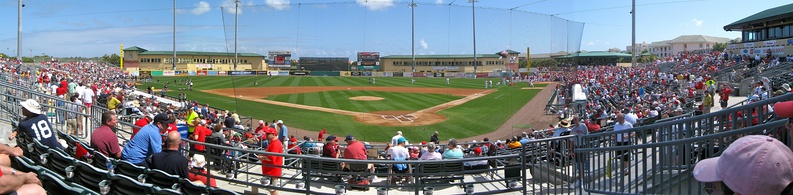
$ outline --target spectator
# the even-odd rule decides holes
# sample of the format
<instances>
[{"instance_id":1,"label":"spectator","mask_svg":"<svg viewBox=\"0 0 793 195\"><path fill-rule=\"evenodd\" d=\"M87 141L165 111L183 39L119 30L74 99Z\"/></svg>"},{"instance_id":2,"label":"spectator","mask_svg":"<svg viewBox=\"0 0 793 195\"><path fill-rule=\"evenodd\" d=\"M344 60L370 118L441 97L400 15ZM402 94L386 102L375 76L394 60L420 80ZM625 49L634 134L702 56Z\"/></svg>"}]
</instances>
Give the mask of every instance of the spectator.
<instances>
[{"instance_id":1,"label":"spectator","mask_svg":"<svg viewBox=\"0 0 793 195\"><path fill-rule=\"evenodd\" d=\"M366 148L363 143L357 140L351 135L347 135L344 141L348 144L344 151L344 158L347 159L368 160ZM373 170L374 166L370 164L370 165L366 166L371 170ZM349 165L346 165L345 168L348 169L350 168Z\"/></svg>"},{"instance_id":2,"label":"spectator","mask_svg":"<svg viewBox=\"0 0 793 195\"><path fill-rule=\"evenodd\" d=\"M282 143L286 143L285 142L288 137L288 130L287 126L284 125L282 120L278 120L276 123L278 134L278 138Z\"/></svg>"},{"instance_id":3,"label":"spectator","mask_svg":"<svg viewBox=\"0 0 793 195\"><path fill-rule=\"evenodd\" d=\"M136 121L134 125L136 126L132 128L132 134L130 138L130 139L134 137L139 131L141 128L151 123L152 120L154 115L152 114L144 114L144 117L141 118Z\"/></svg>"},{"instance_id":4,"label":"spectator","mask_svg":"<svg viewBox=\"0 0 793 195\"><path fill-rule=\"evenodd\" d=\"M25 117L18 125L18 130L12 132L8 139L14 139L20 130L28 137L37 140L41 143L51 148L61 149L62 145L58 141L56 137L55 130L51 125L46 115L40 109L39 103L32 99L28 99L25 101L20 103L23 108L22 110Z\"/></svg>"},{"instance_id":5,"label":"spectator","mask_svg":"<svg viewBox=\"0 0 793 195\"><path fill-rule=\"evenodd\" d=\"M727 147L720 157L716 157L702 160L697 163L693 171L693 175L696 180L709 183L706 187L705 191L709 193L720 191L720 194L791 194L793 178L793 152L781 142L771 137L760 135L750 135L738 139Z\"/></svg>"},{"instance_id":6,"label":"spectator","mask_svg":"<svg viewBox=\"0 0 793 195\"><path fill-rule=\"evenodd\" d=\"M188 134L191 135L193 134L196 128L199 124L197 120L195 119L201 119L197 116L199 115L192 109L186 109L188 110L186 118L187 123L188 127Z\"/></svg>"},{"instance_id":7,"label":"spectator","mask_svg":"<svg viewBox=\"0 0 793 195\"><path fill-rule=\"evenodd\" d=\"M148 167L146 163L145 159L153 154L160 153L162 149L162 138L161 133L167 132L168 125L174 121L165 113L162 113L155 116L153 120L153 123L145 126L124 146L124 150L122 152L122 159L127 161L133 164Z\"/></svg>"},{"instance_id":8,"label":"spectator","mask_svg":"<svg viewBox=\"0 0 793 195\"><path fill-rule=\"evenodd\" d=\"M82 129L81 122L83 120L78 120L83 117L78 114L82 112L81 111L79 105L77 102L78 101L78 96L74 95L70 97L71 103L65 104L66 113L65 118L66 116L67 134L71 135L82 136L82 131L79 131Z\"/></svg>"},{"instance_id":9,"label":"spectator","mask_svg":"<svg viewBox=\"0 0 793 195\"><path fill-rule=\"evenodd\" d=\"M442 155L440 153L436 152L436 144L433 142L429 142L427 146L428 150L428 151L421 156L419 160L439 160L443 159Z\"/></svg>"},{"instance_id":10,"label":"spectator","mask_svg":"<svg viewBox=\"0 0 793 195\"><path fill-rule=\"evenodd\" d=\"M228 144L223 133L223 126L222 124L218 124L214 126L213 131L210 136L210 137L217 138L220 140L220 143L224 143ZM261 135L264 136L266 135Z\"/></svg>"},{"instance_id":11,"label":"spectator","mask_svg":"<svg viewBox=\"0 0 793 195\"><path fill-rule=\"evenodd\" d=\"M405 161L409 158L409 153L407 148L404 147L407 142L407 140L403 137L397 139L397 145L390 147L387 151L388 156L389 154L391 160L398 161ZM409 169L406 164L394 164L392 167L392 171L397 174L402 174L407 173ZM396 182L404 178L395 177L397 178L392 179L392 182Z\"/></svg>"},{"instance_id":12,"label":"spectator","mask_svg":"<svg viewBox=\"0 0 793 195\"><path fill-rule=\"evenodd\" d=\"M399 131L398 130L396 135L392 137L391 142L392 146L396 146L398 143L396 142L400 139L399 138L403 137L402 133L403 132Z\"/></svg>"},{"instance_id":13,"label":"spectator","mask_svg":"<svg viewBox=\"0 0 793 195\"><path fill-rule=\"evenodd\" d=\"M462 165L467 169L487 169L489 166L487 160L469 160L471 161L465 161ZM477 147L473 149L473 155L470 157L482 157L482 149L478 147Z\"/></svg>"},{"instance_id":14,"label":"spectator","mask_svg":"<svg viewBox=\"0 0 793 195\"><path fill-rule=\"evenodd\" d=\"M449 139L448 144L448 149L442 154L443 159L459 159L463 158L463 151L458 147L456 139L452 138L453 139Z\"/></svg>"},{"instance_id":15,"label":"spectator","mask_svg":"<svg viewBox=\"0 0 793 195\"><path fill-rule=\"evenodd\" d=\"M323 157L338 158L339 156L339 152L340 148L338 144L337 143L338 139L335 136L331 135L326 138L326 142L323 147L322 156Z\"/></svg>"},{"instance_id":16,"label":"spectator","mask_svg":"<svg viewBox=\"0 0 793 195\"><path fill-rule=\"evenodd\" d=\"M18 172L10 167L2 166L0 169L0 193L5 194L47 194L36 174L31 172Z\"/></svg>"},{"instance_id":17,"label":"spectator","mask_svg":"<svg viewBox=\"0 0 793 195\"><path fill-rule=\"evenodd\" d=\"M161 170L167 173L178 176L181 178L188 178L188 162L187 158L180 153L179 149L181 142L181 134L178 132L169 132L167 136L165 143L165 148L162 152L158 153L152 155L150 164L148 163L152 169L156 169Z\"/></svg>"},{"instance_id":18,"label":"spectator","mask_svg":"<svg viewBox=\"0 0 793 195\"><path fill-rule=\"evenodd\" d=\"M107 108L111 111L116 111L116 110L121 103L121 101L116 97L116 93L111 93L106 103L107 103Z\"/></svg>"},{"instance_id":19,"label":"spectator","mask_svg":"<svg viewBox=\"0 0 793 195\"><path fill-rule=\"evenodd\" d=\"M439 144L439 137L438 139L439 134L438 131L435 131L433 135L430 138L430 142L437 144L435 145Z\"/></svg>"},{"instance_id":20,"label":"spectator","mask_svg":"<svg viewBox=\"0 0 793 195\"><path fill-rule=\"evenodd\" d=\"M226 116L226 117L223 124L224 124L226 128L233 128L235 123L234 119L230 116L232 116L229 112Z\"/></svg>"},{"instance_id":21,"label":"spectator","mask_svg":"<svg viewBox=\"0 0 793 195\"><path fill-rule=\"evenodd\" d=\"M522 145L518 140L520 139L516 136L515 135L512 139L508 139L507 142L507 148L510 149L517 149L522 147Z\"/></svg>"},{"instance_id":22,"label":"spectator","mask_svg":"<svg viewBox=\"0 0 793 195\"><path fill-rule=\"evenodd\" d=\"M91 135L90 143L90 147L98 151L104 155L112 158L119 159L121 156L121 149L119 145L118 139L114 130L118 122L115 113L111 111L107 111L102 114L102 125L93 131Z\"/></svg>"},{"instance_id":23,"label":"spectator","mask_svg":"<svg viewBox=\"0 0 793 195\"><path fill-rule=\"evenodd\" d=\"M291 154L298 154L298 155L302 154L301 148L297 145L297 139L293 136L291 136L291 138L289 140L287 152Z\"/></svg>"},{"instance_id":24,"label":"spectator","mask_svg":"<svg viewBox=\"0 0 793 195\"><path fill-rule=\"evenodd\" d=\"M613 129L614 132L624 131L628 131L633 128L632 124L626 121L624 114L618 114L616 118L617 122L614 126ZM623 171L625 175L629 175L629 171L628 167L630 159L630 150L620 150L616 152L617 158L622 159L623 163ZM635 133L622 133L620 134L612 135L612 137L616 137L616 146L623 146L630 145L630 141L629 137L635 136Z\"/></svg>"},{"instance_id":25,"label":"spectator","mask_svg":"<svg viewBox=\"0 0 793 195\"><path fill-rule=\"evenodd\" d=\"M206 137L211 135L212 131L206 127L207 123L206 124L206 120L203 120L197 119L199 122L199 124L190 138L200 143L205 143L206 141ZM206 146L202 144L194 144L192 148L194 152L203 153L207 152L206 151ZM191 152L190 157L191 157L195 154Z\"/></svg>"},{"instance_id":26,"label":"spectator","mask_svg":"<svg viewBox=\"0 0 793 195\"><path fill-rule=\"evenodd\" d=\"M196 183L200 185L205 185L205 182L207 182L207 178L210 178L208 184L212 187L217 187L216 181L214 178L208 177L208 174L205 168L206 164L207 164L203 155L194 156L190 166L190 172L188 172L188 178L191 182Z\"/></svg>"},{"instance_id":27,"label":"spectator","mask_svg":"<svg viewBox=\"0 0 793 195\"><path fill-rule=\"evenodd\" d=\"M597 123L597 118L595 118L593 117L587 125L587 129L590 133L599 132L601 130L601 126Z\"/></svg>"},{"instance_id":28,"label":"spectator","mask_svg":"<svg viewBox=\"0 0 793 195\"><path fill-rule=\"evenodd\" d=\"M283 156L272 155L266 154L261 154L257 157L262 163L262 173L263 175L271 177L271 184L277 184L278 178L280 178L282 174ZM277 132L273 128L268 128L265 132L268 141L270 142L267 147L265 151L271 153L281 154L284 152L282 143L277 138ZM270 190L270 195L277 195L278 191L274 190Z\"/></svg>"}]
</instances>

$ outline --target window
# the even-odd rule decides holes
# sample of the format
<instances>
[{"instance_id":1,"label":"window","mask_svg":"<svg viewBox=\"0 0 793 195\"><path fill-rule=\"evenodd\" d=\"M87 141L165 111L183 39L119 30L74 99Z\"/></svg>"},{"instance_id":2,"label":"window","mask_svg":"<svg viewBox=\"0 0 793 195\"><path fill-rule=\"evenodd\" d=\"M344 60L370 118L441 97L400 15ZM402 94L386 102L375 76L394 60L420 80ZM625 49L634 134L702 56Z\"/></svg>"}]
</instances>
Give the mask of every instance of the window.
<instances>
[{"instance_id":1,"label":"window","mask_svg":"<svg viewBox=\"0 0 793 195\"><path fill-rule=\"evenodd\" d=\"M699 45L699 48L703 48L703 44L701 42Z\"/></svg>"},{"instance_id":2,"label":"window","mask_svg":"<svg viewBox=\"0 0 793 195\"><path fill-rule=\"evenodd\" d=\"M706 48L710 48L710 44L706 44Z\"/></svg>"},{"instance_id":3,"label":"window","mask_svg":"<svg viewBox=\"0 0 793 195\"><path fill-rule=\"evenodd\" d=\"M684 44L684 49L687 48L687 44Z\"/></svg>"}]
</instances>

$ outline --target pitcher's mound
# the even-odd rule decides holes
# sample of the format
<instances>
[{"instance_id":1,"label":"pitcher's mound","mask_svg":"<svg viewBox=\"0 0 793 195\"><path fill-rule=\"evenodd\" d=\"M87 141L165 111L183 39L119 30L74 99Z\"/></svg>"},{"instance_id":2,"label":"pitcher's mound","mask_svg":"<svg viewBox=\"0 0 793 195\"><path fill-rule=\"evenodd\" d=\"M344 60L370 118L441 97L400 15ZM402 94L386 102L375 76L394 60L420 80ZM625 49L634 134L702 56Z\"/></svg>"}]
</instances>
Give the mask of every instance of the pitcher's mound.
<instances>
[{"instance_id":1,"label":"pitcher's mound","mask_svg":"<svg viewBox=\"0 0 793 195\"><path fill-rule=\"evenodd\" d=\"M385 99L381 97L369 96L358 96L349 98L350 100L365 101L376 101Z\"/></svg>"}]
</instances>

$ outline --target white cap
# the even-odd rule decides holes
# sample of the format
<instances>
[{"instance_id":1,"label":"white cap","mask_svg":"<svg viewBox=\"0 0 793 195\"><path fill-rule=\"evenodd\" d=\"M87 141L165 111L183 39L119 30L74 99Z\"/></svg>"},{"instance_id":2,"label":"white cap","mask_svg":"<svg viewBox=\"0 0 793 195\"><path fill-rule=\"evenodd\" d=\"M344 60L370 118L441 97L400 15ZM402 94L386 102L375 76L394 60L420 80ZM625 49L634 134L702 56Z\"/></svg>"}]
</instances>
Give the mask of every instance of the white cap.
<instances>
[{"instance_id":1,"label":"white cap","mask_svg":"<svg viewBox=\"0 0 793 195\"><path fill-rule=\"evenodd\" d=\"M397 135L402 135L402 132L401 131L397 131Z\"/></svg>"},{"instance_id":2,"label":"white cap","mask_svg":"<svg viewBox=\"0 0 793 195\"><path fill-rule=\"evenodd\" d=\"M275 123L278 124L283 124L283 121L281 120L279 120Z\"/></svg>"},{"instance_id":3,"label":"white cap","mask_svg":"<svg viewBox=\"0 0 793 195\"><path fill-rule=\"evenodd\" d=\"M20 105L30 112L34 114L41 114L40 106L39 103L32 99L28 99L23 102L20 103Z\"/></svg>"}]
</instances>

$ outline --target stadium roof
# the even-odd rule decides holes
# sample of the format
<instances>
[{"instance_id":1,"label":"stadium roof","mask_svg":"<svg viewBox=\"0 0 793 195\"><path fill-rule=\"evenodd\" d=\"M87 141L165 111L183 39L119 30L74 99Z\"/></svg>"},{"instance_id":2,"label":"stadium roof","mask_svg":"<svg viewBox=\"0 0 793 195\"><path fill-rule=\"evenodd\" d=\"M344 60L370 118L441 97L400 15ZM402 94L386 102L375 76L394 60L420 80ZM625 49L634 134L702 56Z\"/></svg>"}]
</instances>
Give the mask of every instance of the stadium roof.
<instances>
[{"instance_id":1,"label":"stadium roof","mask_svg":"<svg viewBox=\"0 0 793 195\"><path fill-rule=\"evenodd\" d=\"M458 55L415 55L416 60L417 59L465 59L472 58L475 56L472 54L460 54ZM381 59L412 59L411 55L388 55L390 56L381 57ZM479 58L497 58L502 56L495 54L494 54L477 54L476 57Z\"/></svg>"},{"instance_id":2,"label":"stadium roof","mask_svg":"<svg viewBox=\"0 0 793 195\"><path fill-rule=\"evenodd\" d=\"M176 55L181 55L204 56L218 56L233 57L235 53L221 52L210 52L188 51L176 51ZM145 49L136 46L132 46L124 49L124 51L140 51L139 55L173 55L173 51L149 51ZM266 56L254 53L238 53L238 56L243 57L264 57Z\"/></svg>"},{"instance_id":3,"label":"stadium roof","mask_svg":"<svg viewBox=\"0 0 793 195\"><path fill-rule=\"evenodd\" d=\"M577 57L586 58L611 58L628 57L632 57L632 55L630 54L621 53L613 52L589 52L585 53L573 53L565 56L557 57L562 59L573 58L579 58Z\"/></svg>"},{"instance_id":4,"label":"stadium roof","mask_svg":"<svg viewBox=\"0 0 793 195\"><path fill-rule=\"evenodd\" d=\"M676 38L670 41L669 43L698 43L707 42L722 43L726 43L730 41L730 39L728 38L715 37L702 35L684 35Z\"/></svg>"},{"instance_id":5,"label":"stadium roof","mask_svg":"<svg viewBox=\"0 0 793 195\"><path fill-rule=\"evenodd\" d=\"M215 56L234 57L234 53L222 52L208 52L186 51L176 51L176 55L182 55L203 56ZM173 55L173 51L146 51L139 54L140 55ZM238 53L238 56L243 57L266 57L264 56L259 54L253 53Z\"/></svg>"},{"instance_id":6,"label":"stadium roof","mask_svg":"<svg viewBox=\"0 0 793 195\"><path fill-rule=\"evenodd\" d=\"M724 26L724 30L736 30L740 31L745 26L750 26L753 22L757 23L761 23L767 21L773 20L780 19L793 16L793 4L785 5L765 10L752 15L737 21Z\"/></svg>"}]
</instances>

